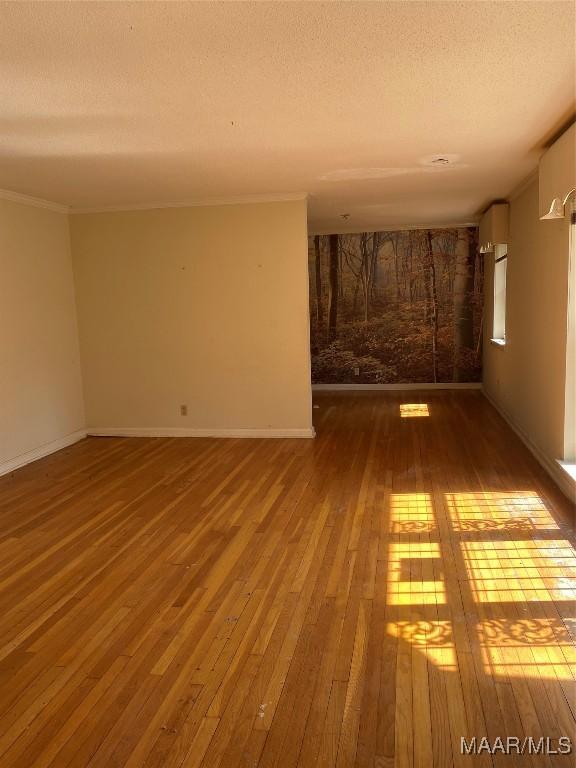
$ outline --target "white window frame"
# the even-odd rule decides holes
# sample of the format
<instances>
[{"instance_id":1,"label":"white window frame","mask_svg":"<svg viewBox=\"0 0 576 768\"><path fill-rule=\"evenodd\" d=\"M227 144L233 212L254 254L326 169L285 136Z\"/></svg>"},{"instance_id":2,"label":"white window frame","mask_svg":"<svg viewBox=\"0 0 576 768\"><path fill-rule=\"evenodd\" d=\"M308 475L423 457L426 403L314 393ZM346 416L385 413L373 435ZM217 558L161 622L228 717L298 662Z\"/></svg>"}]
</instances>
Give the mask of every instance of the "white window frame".
<instances>
[{"instance_id":1,"label":"white window frame","mask_svg":"<svg viewBox=\"0 0 576 768\"><path fill-rule=\"evenodd\" d=\"M506 343L506 296L507 264L508 248L507 244L495 244L494 249L493 297L493 315L492 342L503 347Z\"/></svg>"},{"instance_id":2,"label":"white window frame","mask_svg":"<svg viewBox=\"0 0 576 768\"><path fill-rule=\"evenodd\" d=\"M566 363L565 400L564 459L574 467L576 462L576 325L576 199L566 202L566 207L569 220L569 258L568 281L567 314Z\"/></svg>"}]
</instances>

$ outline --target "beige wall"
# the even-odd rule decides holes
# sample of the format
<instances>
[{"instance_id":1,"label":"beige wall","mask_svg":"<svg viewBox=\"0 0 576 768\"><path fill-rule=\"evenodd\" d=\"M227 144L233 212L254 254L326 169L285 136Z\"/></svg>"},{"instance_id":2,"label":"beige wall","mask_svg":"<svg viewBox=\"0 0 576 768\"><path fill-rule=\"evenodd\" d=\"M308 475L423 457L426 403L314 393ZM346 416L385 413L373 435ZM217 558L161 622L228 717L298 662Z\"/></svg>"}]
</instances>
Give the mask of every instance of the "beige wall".
<instances>
[{"instance_id":1,"label":"beige wall","mask_svg":"<svg viewBox=\"0 0 576 768\"><path fill-rule=\"evenodd\" d=\"M64 441L84 426L84 419L75 303L67 215L0 199L0 473L30 460L29 452L36 452L39 456L50 444Z\"/></svg>"},{"instance_id":2,"label":"beige wall","mask_svg":"<svg viewBox=\"0 0 576 768\"><path fill-rule=\"evenodd\" d=\"M535 180L523 193L511 202L507 279L506 346L501 348L491 344L493 295L493 257L486 256L486 310L484 357L484 388L487 393L540 453L551 462L563 458L565 365L569 251L568 218L543 222L539 220L538 180Z\"/></svg>"},{"instance_id":3,"label":"beige wall","mask_svg":"<svg viewBox=\"0 0 576 768\"><path fill-rule=\"evenodd\" d=\"M87 424L92 431L113 429L204 430L218 435L233 430L273 430L296 434L311 434L311 401L309 345L306 200L285 202L75 215L70 217L79 319ZM180 404L187 404L188 416L180 416Z\"/></svg>"}]
</instances>

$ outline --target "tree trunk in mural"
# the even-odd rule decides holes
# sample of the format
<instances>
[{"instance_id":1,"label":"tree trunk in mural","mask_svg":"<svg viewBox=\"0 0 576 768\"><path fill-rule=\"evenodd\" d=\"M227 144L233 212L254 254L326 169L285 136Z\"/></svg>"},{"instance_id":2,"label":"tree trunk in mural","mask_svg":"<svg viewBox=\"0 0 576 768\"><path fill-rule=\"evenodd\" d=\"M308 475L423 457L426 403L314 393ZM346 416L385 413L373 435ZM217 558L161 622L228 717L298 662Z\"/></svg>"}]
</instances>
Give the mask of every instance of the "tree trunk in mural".
<instances>
[{"instance_id":1,"label":"tree trunk in mural","mask_svg":"<svg viewBox=\"0 0 576 768\"><path fill-rule=\"evenodd\" d=\"M425 312L425 318L427 323L431 324L432 314L432 305L431 282L431 276L429 266L428 250L425 251L424 262L425 265L424 270L425 275L424 280ZM426 240L422 247L427 249L428 245Z\"/></svg>"},{"instance_id":2,"label":"tree trunk in mural","mask_svg":"<svg viewBox=\"0 0 576 768\"><path fill-rule=\"evenodd\" d=\"M469 228L462 230L456 246L456 261L453 296L454 318L454 358L453 381L457 382L467 378L464 374L464 358L467 350L474 350L474 325L473 306L469 299L474 290L475 268L475 244L474 231Z\"/></svg>"},{"instance_id":3,"label":"tree trunk in mural","mask_svg":"<svg viewBox=\"0 0 576 768\"><path fill-rule=\"evenodd\" d=\"M316 297L316 321L318 330L322 329L323 318L322 295L321 259L320 254L320 236L316 235L314 238L315 262L315 275Z\"/></svg>"},{"instance_id":4,"label":"tree trunk in mural","mask_svg":"<svg viewBox=\"0 0 576 768\"><path fill-rule=\"evenodd\" d=\"M374 231L372 238L372 250L370 266L370 301L372 301L375 293L378 274L378 256L381 243L380 233Z\"/></svg>"},{"instance_id":5,"label":"tree trunk in mural","mask_svg":"<svg viewBox=\"0 0 576 768\"><path fill-rule=\"evenodd\" d=\"M358 275L355 280L354 290L353 297L353 304L352 311L353 315L356 315L357 309L358 300L358 296L360 285L360 279Z\"/></svg>"},{"instance_id":6,"label":"tree trunk in mural","mask_svg":"<svg viewBox=\"0 0 576 768\"><path fill-rule=\"evenodd\" d=\"M394 263L395 282L396 294L396 301L399 305L401 295L400 286L399 270L398 255L398 233L388 233L387 238L392 244Z\"/></svg>"},{"instance_id":7,"label":"tree trunk in mural","mask_svg":"<svg viewBox=\"0 0 576 768\"><path fill-rule=\"evenodd\" d=\"M351 244L349 236L340 240L340 250L343 257L341 275L346 269L354 276L354 285L352 309L352 314L356 315L358 295L361 288L363 307L363 319L365 323L369 322L372 302L376 294L376 284L378 256L381 241L379 233L363 233L358 236L358 240Z\"/></svg>"},{"instance_id":8,"label":"tree trunk in mural","mask_svg":"<svg viewBox=\"0 0 576 768\"><path fill-rule=\"evenodd\" d=\"M367 233L362 233L360 242L361 250L360 272L364 303L364 322L367 323L369 319L371 292L372 292L372 261L368 245L368 237Z\"/></svg>"},{"instance_id":9,"label":"tree trunk in mural","mask_svg":"<svg viewBox=\"0 0 576 768\"><path fill-rule=\"evenodd\" d=\"M435 268L432 243L432 234L429 229L427 232L427 255L430 286L430 320L432 336L432 364L433 382L437 382L438 374L438 306Z\"/></svg>"},{"instance_id":10,"label":"tree trunk in mural","mask_svg":"<svg viewBox=\"0 0 576 768\"><path fill-rule=\"evenodd\" d=\"M414 239L416 233L409 231L408 236L409 234L408 276L409 291L410 307L413 308L414 298L414 274L413 261Z\"/></svg>"},{"instance_id":11,"label":"tree trunk in mural","mask_svg":"<svg viewBox=\"0 0 576 768\"><path fill-rule=\"evenodd\" d=\"M339 288L338 273L339 275L339 259L338 246L339 236L335 234L329 236L329 286L328 309L328 337L330 343L336 338Z\"/></svg>"},{"instance_id":12,"label":"tree trunk in mural","mask_svg":"<svg viewBox=\"0 0 576 768\"><path fill-rule=\"evenodd\" d=\"M368 303L366 277L367 245L368 233L362 233L360 236L360 240L359 244L360 248L359 264L357 261L356 267L353 266L354 262L354 258L349 258L348 262L352 270L357 269L362 291L363 307L364 307L363 316L364 322L366 322L368 317Z\"/></svg>"}]
</instances>

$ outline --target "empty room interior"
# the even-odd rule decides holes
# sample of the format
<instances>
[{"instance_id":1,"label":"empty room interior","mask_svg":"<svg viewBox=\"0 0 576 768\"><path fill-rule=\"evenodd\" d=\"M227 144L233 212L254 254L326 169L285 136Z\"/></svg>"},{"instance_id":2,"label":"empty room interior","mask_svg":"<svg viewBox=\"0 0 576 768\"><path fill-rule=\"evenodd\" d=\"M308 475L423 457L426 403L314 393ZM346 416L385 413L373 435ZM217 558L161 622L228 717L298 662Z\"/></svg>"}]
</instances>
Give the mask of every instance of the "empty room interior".
<instances>
[{"instance_id":1,"label":"empty room interior","mask_svg":"<svg viewBox=\"0 0 576 768\"><path fill-rule=\"evenodd\" d=\"M474 768L575 766L576 757L576 8L573 0L317 2L0 2L0 768Z\"/></svg>"}]
</instances>

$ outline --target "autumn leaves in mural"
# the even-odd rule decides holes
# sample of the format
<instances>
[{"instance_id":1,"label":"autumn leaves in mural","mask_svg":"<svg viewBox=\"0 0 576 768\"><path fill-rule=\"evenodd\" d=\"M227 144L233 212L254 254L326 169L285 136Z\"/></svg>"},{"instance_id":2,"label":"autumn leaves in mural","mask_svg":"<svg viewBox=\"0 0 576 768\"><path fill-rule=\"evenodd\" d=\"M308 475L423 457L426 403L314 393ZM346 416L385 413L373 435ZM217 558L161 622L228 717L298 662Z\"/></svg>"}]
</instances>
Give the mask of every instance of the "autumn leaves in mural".
<instances>
[{"instance_id":1,"label":"autumn leaves in mural","mask_svg":"<svg viewBox=\"0 0 576 768\"><path fill-rule=\"evenodd\" d=\"M472 382L481 379L482 261L478 253L476 228L460 228L314 236L309 241L312 383L391 383Z\"/></svg>"}]
</instances>

